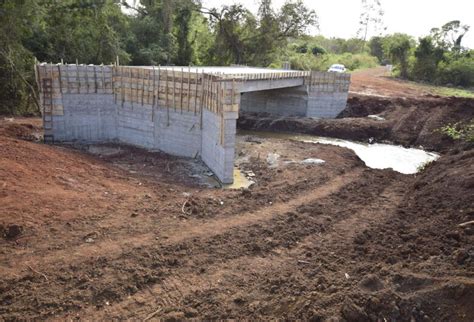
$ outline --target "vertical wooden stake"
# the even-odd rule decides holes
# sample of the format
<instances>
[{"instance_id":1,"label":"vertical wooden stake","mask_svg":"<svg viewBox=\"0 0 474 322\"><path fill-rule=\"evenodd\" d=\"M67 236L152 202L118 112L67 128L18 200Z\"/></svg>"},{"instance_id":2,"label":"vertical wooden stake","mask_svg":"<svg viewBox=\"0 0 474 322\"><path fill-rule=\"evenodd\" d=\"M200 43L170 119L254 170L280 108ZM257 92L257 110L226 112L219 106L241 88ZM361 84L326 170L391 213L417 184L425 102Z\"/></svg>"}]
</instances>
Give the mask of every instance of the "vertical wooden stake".
<instances>
[{"instance_id":1,"label":"vertical wooden stake","mask_svg":"<svg viewBox=\"0 0 474 322\"><path fill-rule=\"evenodd\" d=\"M220 110L219 114L221 118L221 124L220 128L221 132L220 139L220 143L221 147L224 143L225 131L225 123L223 107L219 106L219 110ZM219 87L221 87L221 84L219 84ZM226 89L226 87L223 88ZM222 100L223 99L219 100L222 101Z\"/></svg>"},{"instance_id":2,"label":"vertical wooden stake","mask_svg":"<svg viewBox=\"0 0 474 322\"><path fill-rule=\"evenodd\" d=\"M182 114L183 110L183 75L184 71L182 67L181 70L181 76L180 81L181 79L180 90L180 111Z\"/></svg>"},{"instance_id":3,"label":"vertical wooden stake","mask_svg":"<svg viewBox=\"0 0 474 322\"><path fill-rule=\"evenodd\" d=\"M102 87L103 93L106 93L105 78L105 71L104 73L105 66L103 65L101 65L101 69ZM113 81L115 74L114 76L114 71L116 71L116 68L111 67L111 76ZM112 87L112 92L114 93L114 97L116 93L114 87ZM115 96L115 100L116 102L116 98Z\"/></svg>"},{"instance_id":4,"label":"vertical wooden stake","mask_svg":"<svg viewBox=\"0 0 474 322\"><path fill-rule=\"evenodd\" d=\"M198 79L199 77L198 70L196 67L195 80L195 88L194 105L194 115L196 115L197 111L197 103L198 87Z\"/></svg>"},{"instance_id":5,"label":"vertical wooden stake","mask_svg":"<svg viewBox=\"0 0 474 322\"><path fill-rule=\"evenodd\" d=\"M150 81L151 75L150 77L151 72L148 68L147 73L148 71L147 78L147 100L146 98L147 105L149 105L151 104L150 93ZM153 74L154 74L154 65L153 67ZM153 79L154 79L154 75L153 75ZM153 85L154 86L154 82ZM154 87L152 88L154 89Z\"/></svg>"},{"instance_id":6,"label":"vertical wooden stake","mask_svg":"<svg viewBox=\"0 0 474 322\"><path fill-rule=\"evenodd\" d=\"M87 93L89 93L90 86L89 81L88 69L88 65L84 65L85 69L85 79L87 87Z\"/></svg>"},{"instance_id":7,"label":"vertical wooden stake","mask_svg":"<svg viewBox=\"0 0 474 322\"><path fill-rule=\"evenodd\" d=\"M144 103L144 98L145 82L145 78L144 73L145 75L146 70L142 69L138 69L140 70L139 76L140 75L142 79L142 84L141 88L142 86L141 93L141 104L143 107Z\"/></svg>"},{"instance_id":8,"label":"vertical wooden stake","mask_svg":"<svg viewBox=\"0 0 474 322\"><path fill-rule=\"evenodd\" d=\"M190 90L191 92L190 85L190 72L191 74L190 66L188 66L187 80L188 82L187 99L187 110L189 113L190 109L190 103L191 97Z\"/></svg>"},{"instance_id":9,"label":"vertical wooden stake","mask_svg":"<svg viewBox=\"0 0 474 322\"><path fill-rule=\"evenodd\" d=\"M176 69L172 68L173 88L173 106L175 113L176 111L176 85L175 70Z\"/></svg>"},{"instance_id":10,"label":"vertical wooden stake","mask_svg":"<svg viewBox=\"0 0 474 322\"><path fill-rule=\"evenodd\" d=\"M203 119L204 101L204 93L205 89L204 76L204 71L203 69L201 76L201 87L200 108L200 128L202 131L203 127Z\"/></svg>"},{"instance_id":11,"label":"vertical wooden stake","mask_svg":"<svg viewBox=\"0 0 474 322\"><path fill-rule=\"evenodd\" d=\"M213 84L214 86L213 78L213 74L210 75L210 79L209 86L210 86L209 91L209 101L208 105L211 111L212 110L213 112Z\"/></svg>"},{"instance_id":12,"label":"vertical wooden stake","mask_svg":"<svg viewBox=\"0 0 474 322\"><path fill-rule=\"evenodd\" d=\"M215 85L217 85L216 90L217 90L216 103L216 108L219 113L220 107L220 94L221 88L222 82L221 84L221 79L219 79L217 84Z\"/></svg>"},{"instance_id":13,"label":"vertical wooden stake","mask_svg":"<svg viewBox=\"0 0 474 322\"><path fill-rule=\"evenodd\" d=\"M155 100L156 100L155 93L155 81L156 77L155 72L155 67L153 64L153 78L152 95L152 123L154 120L154 116Z\"/></svg>"},{"instance_id":14,"label":"vertical wooden stake","mask_svg":"<svg viewBox=\"0 0 474 322\"><path fill-rule=\"evenodd\" d=\"M63 93L62 86L62 81L61 66L59 65L57 65L58 70L59 86L61 95Z\"/></svg>"},{"instance_id":15,"label":"vertical wooden stake","mask_svg":"<svg viewBox=\"0 0 474 322\"><path fill-rule=\"evenodd\" d=\"M120 86L121 98L121 102L122 108L124 107L125 97L125 86L123 84L123 73L124 75L123 67L117 67L120 71Z\"/></svg>"},{"instance_id":16,"label":"vertical wooden stake","mask_svg":"<svg viewBox=\"0 0 474 322\"><path fill-rule=\"evenodd\" d=\"M166 99L167 117L167 126L171 125L170 124L170 118L169 111L170 107L168 103L168 98L169 84L169 80L168 73L169 75L169 70L166 70Z\"/></svg>"},{"instance_id":17,"label":"vertical wooden stake","mask_svg":"<svg viewBox=\"0 0 474 322\"><path fill-rule=\"evenodd\" d=\"M97 76L96 65L94 65L93 68L94 75L94 79L95 93L97 93L98 89Z\"/></svg>"},{"instance_id":18,"label":"vertical wooden stake","mask_svg":"<svg viewBox=\"0 0 474 322\"><path fill-rule=\"evenodd\" d=\"M232 79L232 88L231 105L233 109L235 94L235 79Z\"/></svg>"},{"instance_id":19,"label":"vertical wooden stake","mask_svg":"<svg viewBox=\"0 0 474 322\"><path fill-rule=\"evenodd\" d=\"M132 67L128 67L129 74L128 85L129 87L130 85L130 98L129 98L131 103L131 107L133 110L134 96L134 87L133 89L134 82L132 76Z\"/></svg>"},{"instance_id":20,"label":"vertical wooden stake","mask_svg":"<svg viewBox=\"0 0 474 322\"><path fill-rule=\"evenodd\" d=\"M160 64L158 67L158 74L157 87L155 95L156 95L155 99L155 103L159 108L160 91L160 85L161 77Z\"/></svg>"},{"instance_id":21,"label":"vertical wooden stake","mask_svg":"<svg viewBox=\"0 0 474 322\"><path fill-rule=\"evenodd\" d=\"M76 61L76 70L77 86L77 92L79 95L80 91L81 83L80 79L79 70L79 65L77 63L77 59Z\"/></svg>"},{"instance_id":22,"label":"vertical wooden stake","mask_svg":"<svg viewBox=\"0 0 474 322\"><path fill-rule=\"evenodd\" d=\"M165 104L167 107L167 108L169 107L168 100L168 89L169 91L168 84L168 70L164 70L165 73L166 71L165 86Z\"/></svg>"}]
</instances>

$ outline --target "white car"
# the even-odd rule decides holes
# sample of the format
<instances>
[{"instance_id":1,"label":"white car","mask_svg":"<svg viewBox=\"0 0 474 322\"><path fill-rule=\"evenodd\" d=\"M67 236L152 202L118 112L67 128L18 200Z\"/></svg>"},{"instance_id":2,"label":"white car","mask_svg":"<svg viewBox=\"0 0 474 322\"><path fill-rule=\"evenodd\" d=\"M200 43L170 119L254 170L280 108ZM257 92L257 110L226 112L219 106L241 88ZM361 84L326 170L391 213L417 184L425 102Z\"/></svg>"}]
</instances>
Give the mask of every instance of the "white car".
<instances>
[{"instance_id":1,"label":"white car","mask_svg":"<svg viewBox=\"0 0 474 322\"><path fill-rule=\"evenodd\" d=\"M328 70L328 72L345 73L346 71L346 69L344 65L340 64L333 64Z\"/></svg>"}]
</instances>

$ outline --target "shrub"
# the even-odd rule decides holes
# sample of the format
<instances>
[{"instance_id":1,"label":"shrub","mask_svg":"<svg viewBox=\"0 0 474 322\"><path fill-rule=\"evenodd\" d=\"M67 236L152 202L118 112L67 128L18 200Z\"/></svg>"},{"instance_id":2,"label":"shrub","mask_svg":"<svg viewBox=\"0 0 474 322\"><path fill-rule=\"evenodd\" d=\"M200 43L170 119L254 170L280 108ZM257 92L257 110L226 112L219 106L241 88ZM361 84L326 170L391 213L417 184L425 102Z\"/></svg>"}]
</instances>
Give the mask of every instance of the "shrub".
<instances>
[{"instance_id":1,"label":"shrub","mask_svg":"<svg viewBox=\"0 0 474 322\"><path fill-rule=\"evenodd\" d=\"M326 50L323 47L316 45L314 46L313 46L311 50L313 55L317 56L320 55L326 54Z\"/></svg>"},{"instance_id":2,"label":"shrub","mask_svg":"<svg viewBox=\"0 0 474 322\"><path fill-rule=\"evenodd\" d=\"M463 125L458 122L458 123L453 124L449 124L441 128L441 132L453 139L456 140L461 140L469 142L474 142L474 119L470 119L472 120L466 124Z\"/></svg>"},{"instance_id":3,"label":"shrub","mask_svg":"<svg viewBox=\"0 0 474 322\"><path fill-rule=\"evenodd\" d=\"M438 70L436 78L436 82L440 84L445 84L457 86L461 86L465 87L474 86L474 58L466 56L455 59L451 59L445 62L444 61L440 62L438 66Z\"/></svg>"}]
</instances>

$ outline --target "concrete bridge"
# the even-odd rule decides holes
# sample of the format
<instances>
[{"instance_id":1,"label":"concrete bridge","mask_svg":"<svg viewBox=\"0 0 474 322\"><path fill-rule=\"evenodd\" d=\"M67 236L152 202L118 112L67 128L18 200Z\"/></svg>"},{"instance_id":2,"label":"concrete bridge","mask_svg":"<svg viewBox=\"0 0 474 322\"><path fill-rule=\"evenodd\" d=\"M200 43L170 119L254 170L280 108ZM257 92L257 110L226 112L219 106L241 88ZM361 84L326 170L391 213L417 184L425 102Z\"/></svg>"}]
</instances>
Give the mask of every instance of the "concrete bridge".
<instances>
[{"instance_id":1,"label":"concrete bridge","mask_svg":"<svg viewBox=\"0 0 474 322\"><path fill-rule=\"evenodd\" d=\"M239 112L263 112L281 115L290 115L327 118L334 117L346 107L350 78L349 74L341 74L242 67L187 67L63 65L40 64L36 67L38 84L40 89L46 141L77 141L94 142L117 141L150 149L158 149L171 154L188 157L200 157L223 183L231 183L233 179L236 125Z\"/></svg>"}]
</instances>

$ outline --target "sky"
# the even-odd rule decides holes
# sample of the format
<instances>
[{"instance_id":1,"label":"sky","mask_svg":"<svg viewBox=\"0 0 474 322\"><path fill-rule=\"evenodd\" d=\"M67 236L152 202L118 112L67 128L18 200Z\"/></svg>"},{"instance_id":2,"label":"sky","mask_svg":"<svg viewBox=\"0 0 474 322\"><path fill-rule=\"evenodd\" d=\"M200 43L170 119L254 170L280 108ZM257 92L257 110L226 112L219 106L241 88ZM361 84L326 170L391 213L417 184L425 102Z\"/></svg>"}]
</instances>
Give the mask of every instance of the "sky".
<instances>
[{"instance_id":1,"label":"sky","mask_svg":"<svg viewBox=\"0 0 474 322\"><path fill-rule=\"evenodd\" d=\"M381 0L384 12L384 23L387 28L386 33L402 32L417 37L428 35L432 27L439 27L451 20L459 20L464 24L470 25L471 29L463 39L463 46L474 49L474 0ZM320 1L310 0L303 0L307 7L315 10L319 18L320 31L310 30L310 34L321 34L327 37L351 38L356 36L361 9L360 0L324 0ZM224 2L216 0L202 0L203 6L207 8L214 7L220 7L224 3L228 5L239 2L256 14L258 7L256 0L228 0ZM276 10L286 1L283 0L273 0L273 4Z\"/></svg>"}]
</instances>

